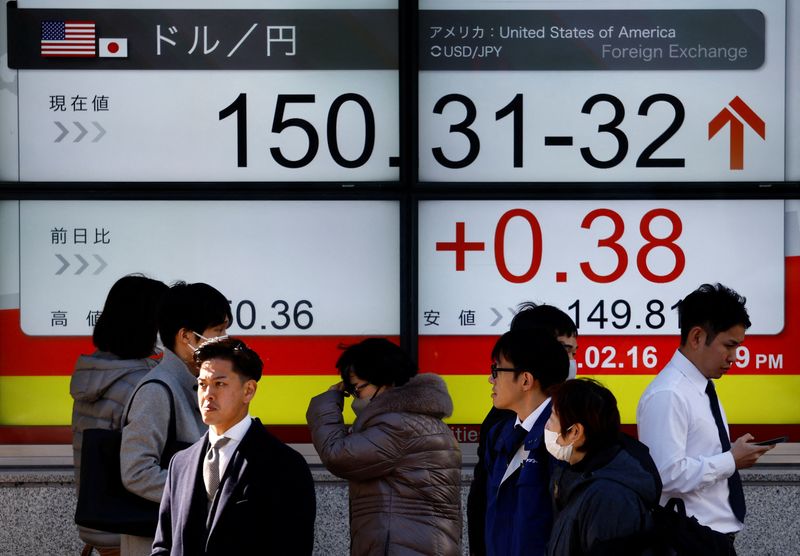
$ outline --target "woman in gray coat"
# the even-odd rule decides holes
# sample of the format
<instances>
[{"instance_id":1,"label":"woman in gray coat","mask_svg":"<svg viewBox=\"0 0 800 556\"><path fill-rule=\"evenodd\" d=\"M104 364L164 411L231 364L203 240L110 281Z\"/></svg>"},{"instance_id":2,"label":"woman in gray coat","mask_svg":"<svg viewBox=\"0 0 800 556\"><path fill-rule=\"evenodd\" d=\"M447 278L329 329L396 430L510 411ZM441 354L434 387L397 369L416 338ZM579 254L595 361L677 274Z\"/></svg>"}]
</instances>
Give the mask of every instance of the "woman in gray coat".
<instances>
[{"instance_id":1,"label":"woman in gray coat","mask_svg":"<svg viewBox=\"0 0 800 556\"><path fill-rule=\"evenodd\" d=\"M332 473L349 481L351 554L355 556L370 555L460 555L461 522L460 501L461 452L455 437L442 419L452 414L452 402L443 379L433 374L417 375L416 364L399 347L385 339L371 338L346 349L336 363L343 381L311 400L307 415L314 445L323 463ZM342 412L345 395L353 396L352 406L357 416L351 432L343 422Z\"/></svg>"},{"instance_id":2,"label":"woman in gray coat","mask_svg":"<svg viewBox=\"0 0 800 556\"><path fill-rule=\"evenodd\" d=\"M74 467L76 484L79 490L83 430L95 428L121 430L123 411L135 386L158 362L153 358L157 329L157 317L160 300L168 288L164 283L138 275L130 275L119 279L109 291L103 310L93 330L93 342L97 350L90 355L80 355L70 382L70 392L74 400L72 420ZM90 554L93 549L103 556L119 555L120 538L118 534L93 530L78 526L79 536L86 543L83 554Z\"/></svg>"}]
</instances>

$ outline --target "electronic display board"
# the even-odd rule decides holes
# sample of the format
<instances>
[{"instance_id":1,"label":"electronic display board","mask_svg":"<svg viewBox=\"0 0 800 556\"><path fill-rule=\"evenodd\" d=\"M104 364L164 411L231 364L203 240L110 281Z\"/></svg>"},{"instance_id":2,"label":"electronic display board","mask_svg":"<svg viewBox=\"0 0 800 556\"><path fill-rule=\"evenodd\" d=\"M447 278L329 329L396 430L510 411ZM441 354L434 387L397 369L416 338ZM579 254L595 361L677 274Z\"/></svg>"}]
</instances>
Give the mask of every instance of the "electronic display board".
<instances>
[{"instance_id":1,"label":"electronic display board","mask_svg":"<svg viewBox=\"0 0 800 556\"><path fill-rule=\"evenodd\" d=\"M270 424L304 424L308 400L337 380L334 366L341 344L352 344L367 336L400 337L400 202L390 200L286 201L0 201L0 331L0 426L69 425L72 405L68 382L78 354L93 352L90 336L111 285L120 277L137 271L168 283L179 279L212 284L230 299L234 321L228 334L242 336L265 360L264 393L255 400L253 412Z\"/></svg>"},{"instance_id":2,"label":"electronic display board","mask_svg":"<svg viewBox=\"0 0 800 556\"><path fill-rule=\"evenodd\" d=\"M554 304L571 316L579 328L578 374L598 377L616 393L624 423L634 424L636 404L643 389L672 356L680 341L675 303L703 283L721 282L745 296L752 323L745 343L737 349L737 362L719 386L730 422L737 425L792 424L795 430L800 423L800 354L797 350L800 331L800 200L589 200L585 201L421 200L419 210L419 289L418 322L420 363L424 368L446 375L456 400L455 423L480 423L491 405L488 379L491 350L497 337L506 331L521 301Z\"/></svg>"},{"instance_id":3,"label":"electronic display board","mask_svg":"<svg viewBox=\"0 0 800 556\"><path fill-rule=\"evenodd\" d=\"M77 200L0 201L0 426L69 425L68 379L77 354L91 352L91 323L115 278L137 270L163 280L207 280L229 296L235 321L230 333L245 336L266 359L265 388L281 394L256 401L255 412L270 424L303 425L307 400L336 380L333 368L338 346L369 335L400 336L400 311L415 299L420 368L444 375L456 404L450 424L473 427L458 439L472 441L490 403L487 380L490 349L523 300L553 303L568 312L580 325L580 375L598 376L619 395L624 422L631 424L638 395L677 346L675 302L702 282L723 282L746 294L754 323L736 368L719 386L732 424L790 425L800 432L800 365L796 351L800 309L800 204L792 199L735 200L723 198L741 182L781 183L800 179L800 37L800 2L789 0L502 1L419 0L418 19L418 134L410 138L418 160L400 159L399 120L412 103L399 94L404 54L399 49L400 3L383 0L238 0L221 5L210 0L128 2L31 0L10 3L0 13L0 33L11 32L9 52L0 40L0 180L17 187L68 182ZM399 187L396 201L269 200L201 201L204 196L225 197L225 183L213 191L199 182L248 183L259 199L270 199L269 190L307 183L389 182ZM572 200L557 191L565 181L596 190L622 183L670 183L669 198ZM123 183L136 199L148 199L147 182L160 182L178 200L186 190L168 182L190 184L192 201L91 201L95 182ZM544 184L549 201L510 199L490 187ZM88 24L90 46L83 56L63 56L67 34L81 31ZM721 199L696 199L695 183L717 183ZM165 236L191 239L168 257L159 252ZM401 252L418 240L417 266L401 267ZM400 183L400 170L418 163L419 183ZM223 251L219 265L200 264L208 245ZM448 185L440 196L410 191L411 186ZM475 182L489 189L475 196ZM418 215L401 223L400 213Z\"/></svg>"},{"instance_id":4,"label":"electronic display board","mask_svg":"<svg viewBox=\"0 0 800 556\"><path fill-rule=\"evenodd\" d=\"M4 114L13 115L1 125L16 142L5 140L1 180L26 182L145 181L220 182L396 182L399 178L399 84L397 3L384 1L292 2L189 2L129 3L114 6L88 1L19 0L8 4L9 68L3 72L16 80L16 90L4 91Z\"/></svg>"},{"instance_id":5,"label":"electronic display board","mask_svg":"<svg viewBox=\"0 0 800 556\"><path fill-rule=\"evenodd\" d=\"M691 182L780 182L800 179L797 151L800 132L797 101L800 62L792 29L799 21L796 2L791 11L784 0L679 1L651 0L633 3L612 0L563 2L529 1L506 2L421 0L419 16L419 181L442 183L585 182L683 182L689 190Z\"/></svg>"}]
</instances>

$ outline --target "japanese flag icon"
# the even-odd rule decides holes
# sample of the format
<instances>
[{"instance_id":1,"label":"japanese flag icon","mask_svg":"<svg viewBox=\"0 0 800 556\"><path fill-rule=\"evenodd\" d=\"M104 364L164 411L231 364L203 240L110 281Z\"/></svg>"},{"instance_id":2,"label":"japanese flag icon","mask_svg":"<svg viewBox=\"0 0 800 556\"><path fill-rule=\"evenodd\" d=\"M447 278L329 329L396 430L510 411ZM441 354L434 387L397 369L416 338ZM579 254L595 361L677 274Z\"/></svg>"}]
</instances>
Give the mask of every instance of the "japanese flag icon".
<instances>
[{"instance_id":1,"label":"japanese flag icon","mask_svg":"<svg viewBox=\"0 0 800 556\"><path fill-rule=\"evenodd\" d=\"M127 42L127 38L100 38L99 40L98 57L108 57L127 58L128 54Z\"/></svg>"}]
</instances>

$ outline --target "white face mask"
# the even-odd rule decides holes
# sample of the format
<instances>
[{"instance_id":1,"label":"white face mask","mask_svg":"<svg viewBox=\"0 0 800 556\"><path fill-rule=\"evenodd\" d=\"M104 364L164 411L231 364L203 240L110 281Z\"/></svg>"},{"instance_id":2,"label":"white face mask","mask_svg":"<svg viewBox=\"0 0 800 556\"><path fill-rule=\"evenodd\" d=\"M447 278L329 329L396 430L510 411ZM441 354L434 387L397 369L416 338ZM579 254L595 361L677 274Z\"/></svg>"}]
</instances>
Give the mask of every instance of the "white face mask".
<instances>
[{"instance_id":1,"label":"white face mask","mask_svg":"<svg viewBox=\"0 0 800 556\"><path fill-rule=\"evenodd\" d=\"M545 447L551 455L558 460L569 462L573 452L573 445L571 442L569 445L563 446L557 443L557 438L561 435L558 433L545 428L544 433Z\"/></svg>"},{"instance_id":2,"label":"white face mask","mask_svg":"<svg viewBox=\"0 0 800 556\"><path fill-rule=\"evenodd\" d=\"M371 399L367 398L354 398L351 403L351 407L355 414L359 415L367 406L370 403Z\"/></svg>"},{"instance_id":3,"label":"white face mask","mask_svg":"<svg viewBox=\"0 0 800 556\"><path fill-rule=\"evenodd\" d=\"M576 378L577 374L577 362L573 359L572 358L569 362L568 379L572 379Z\"/></svg>"},{"instance_id":4,"label":"white face mask","mask_svg":"<svg viewBox=\"0 0 800 556\"><path fill-rule=\"evenodd\" d=\"M219 336L208 338L194 331L191 332L194 334L204 342L209 341L213 339L224 339L228 337L227 333ZM198 347L193 346L188 342L184 342L193 352L197 351Z\"/></svg>"}]
</instances>

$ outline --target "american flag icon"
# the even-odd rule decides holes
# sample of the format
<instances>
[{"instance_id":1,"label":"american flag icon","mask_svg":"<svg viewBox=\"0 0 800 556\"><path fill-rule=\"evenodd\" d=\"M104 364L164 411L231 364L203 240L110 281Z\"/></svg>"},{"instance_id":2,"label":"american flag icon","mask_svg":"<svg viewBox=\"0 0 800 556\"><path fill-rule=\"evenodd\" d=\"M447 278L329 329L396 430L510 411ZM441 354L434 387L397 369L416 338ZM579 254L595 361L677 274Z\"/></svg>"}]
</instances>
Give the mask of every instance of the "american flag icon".
<instances>
[{"instance_id":1,"label":"american flag icon","mask_svg":"<svg viewBox=\"0 0 800 556\"><path fill-rule=\"evenodd\" d=\"M96 57L96 33L94 21L83 21L68 20L64 21L42 21L41 53L42 57Z\"/></svg>"}]
</instances>

